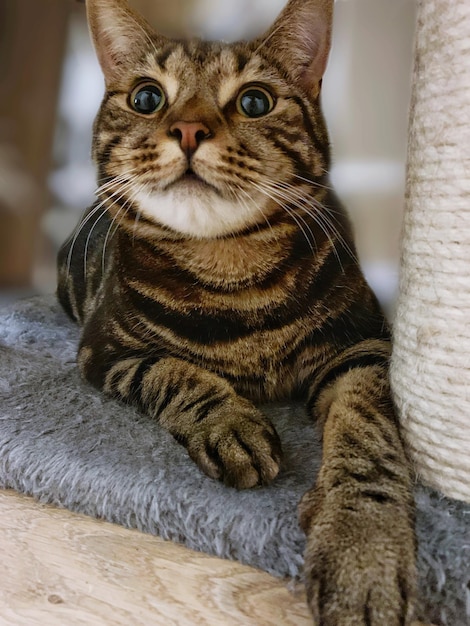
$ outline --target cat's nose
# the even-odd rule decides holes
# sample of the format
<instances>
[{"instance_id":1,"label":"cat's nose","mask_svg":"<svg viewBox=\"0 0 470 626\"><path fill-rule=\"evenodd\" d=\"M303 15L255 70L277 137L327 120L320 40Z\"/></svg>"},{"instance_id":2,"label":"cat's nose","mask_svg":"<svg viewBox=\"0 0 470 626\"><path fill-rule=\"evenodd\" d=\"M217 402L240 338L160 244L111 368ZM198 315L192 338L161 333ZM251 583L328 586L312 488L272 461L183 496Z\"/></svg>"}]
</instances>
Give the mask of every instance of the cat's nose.
<instances>
[{"instance_id":1,"label":"cat's nose","mask_svg":"<svg viewBox=\"0 0 470 626\"><path fill-rule=\"evenodd\" d=\"M170 128L169 134L179 140L181 148L189 158L191 158L199 146L202 141L211 137L211 131L206 125L200 122L191 122L177 121Z\"/></svg>"}]
</instances>

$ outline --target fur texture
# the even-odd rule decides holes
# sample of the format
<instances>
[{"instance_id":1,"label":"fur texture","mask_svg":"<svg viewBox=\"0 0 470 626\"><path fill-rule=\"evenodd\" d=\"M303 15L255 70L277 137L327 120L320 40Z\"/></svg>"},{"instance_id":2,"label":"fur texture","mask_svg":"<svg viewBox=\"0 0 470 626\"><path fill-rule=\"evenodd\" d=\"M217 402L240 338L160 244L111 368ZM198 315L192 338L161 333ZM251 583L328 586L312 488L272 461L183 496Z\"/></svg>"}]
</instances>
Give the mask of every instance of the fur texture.
<instances>
[{"instance_id":1,"label":"fur texture","mask_svg":"<svg viewBox=\"0 0 470 626\"><path fill-rule=\"evenodd\" d=\"M170 432L204 473L240 490L270 484L284 466L280 433L256 404L302 396L312 419L323 431L323 461L316 483L307 491L300 505L300 522L307 536L305 578L309 603L315 621L323 626L405 626L411 622L415 592L415 541L411 475L388 385L389 331L379 306L360 269L347 216L329 184L330 149L319 97L330 44L333 0L291 0L269 31L257 41L231 44L198 41L171 41L157 34L122 0L87 0L90 29L105 77L106 92L95 126L93 148L99 179L98 200L59 253L59 298L66 312L82 326L77 362L83 377L103 393L135 406Z\"/></svg>"},{"instance_id":2,"label":"fur texture","mask_svg":"<svg viewBox=\"0 0 470 626\"><path fill-rule=\"evenodd\" d=\"M105 397L80 381L76 371L75 358L79 334L77 327L67 320L53 297L24 301L0 310L0 486L32 495L40 500L180 542L192 548L258 567L280 577L301 577L305 538L297 522L296 503L314 479L321 461L321 450L308 416L297 403L264 407L279 433L284 448L284 465L278 480L267 487L241 491L230 489L196 471L185 452L164 429L132 409ZM423 622L443 626L467 626L470 622L470 506L450 500L428 489L416 487L419 579L418 616Z\"/></svg>"}]
</instances>

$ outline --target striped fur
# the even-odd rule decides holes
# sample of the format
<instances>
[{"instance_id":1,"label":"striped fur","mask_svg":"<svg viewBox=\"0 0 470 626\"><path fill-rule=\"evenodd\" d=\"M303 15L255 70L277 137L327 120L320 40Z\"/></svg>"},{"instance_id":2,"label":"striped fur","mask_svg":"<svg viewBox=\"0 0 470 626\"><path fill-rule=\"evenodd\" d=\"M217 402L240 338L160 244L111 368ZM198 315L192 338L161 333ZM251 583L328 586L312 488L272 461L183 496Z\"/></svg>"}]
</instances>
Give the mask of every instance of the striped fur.
<instances>
[{"instance_id":1,"label":"striped fur","mask_svg":"<svg viewBox=\"0 0 470 626\"><path fill-rule=\"evenodd\" d=\"M96 201L59 253L59 297L67 313L83 327L77 362L85 379L106 393L138 407L169 430L206 474L241 489L271 482L282 466L281 446L274 428L254 404L301 395L324 432L324 459L318 482L300 503L301 522L307 534L306 580L310 606L318 624L397 625L410 623L414 584L414 551L411 479L388 389L389 332L382 313L359 268L349 223L329 183L329 143L318 99L329 47L332 0L292 0L266 36L254 42L229 44L168 40L158 35L122 0L88 0L89 23L106 81L106 94L95 125L93 153L100 183ZM244 117L236 101L245 85L262 86L272 94L274 109L258 118ZM162 109L148 115L133 110L129 99L139 82L158 84L167 98ZM189 123L205 130L185 145L183 138Z\"/></svg>"}]
</instances>

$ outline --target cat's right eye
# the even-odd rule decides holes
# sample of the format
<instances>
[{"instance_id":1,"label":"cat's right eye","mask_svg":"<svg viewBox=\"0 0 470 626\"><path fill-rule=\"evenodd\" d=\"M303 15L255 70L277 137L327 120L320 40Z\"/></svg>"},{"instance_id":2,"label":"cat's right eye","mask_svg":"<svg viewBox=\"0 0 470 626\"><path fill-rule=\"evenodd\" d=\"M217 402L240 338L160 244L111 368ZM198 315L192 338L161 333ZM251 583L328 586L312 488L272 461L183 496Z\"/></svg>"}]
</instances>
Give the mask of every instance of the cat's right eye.
<instances>
[{"instance_id":1,"label":"cat's right eye","mask_svg":"<svg viewBox=\"0 0 470 626\"><path fill-rule=\"evenodd\" d=\"M155 83L149 83L147 84L141 84L134 89L130 96L129 103L132 109L143 115L150 115L162 109L166 101L165 95L162 89Z\"/></svg>"},{"instance_id":2,"label":"cat's right eye","mask_svg":"<svg viewBox=\"0 0 470 626\"><path fill-rule=\"evenodd\" d=\"M237 101L237 109L239 113L248 118L259 118L264 116L271 112L275 105L274 100L271 94L266 88L256 85L252 85L242 90L238 96Z\"/></svg>"}]
</instances>

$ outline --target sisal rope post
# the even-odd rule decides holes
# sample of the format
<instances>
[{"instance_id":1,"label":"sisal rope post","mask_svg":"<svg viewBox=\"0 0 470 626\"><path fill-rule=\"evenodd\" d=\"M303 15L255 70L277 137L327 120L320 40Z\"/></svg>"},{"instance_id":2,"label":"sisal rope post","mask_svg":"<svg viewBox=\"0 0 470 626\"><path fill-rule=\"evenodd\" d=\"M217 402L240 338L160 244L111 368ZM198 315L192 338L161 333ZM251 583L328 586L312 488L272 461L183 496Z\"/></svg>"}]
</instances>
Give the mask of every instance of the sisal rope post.
<instances>
[{"instance_id":1,"label":"sisal rope post","mask_svg":"<svg viewBox=\"0 0 470 626\"><path fill-rule=\"evenodd\" d=\"M470 2L466 0L419 0L409 140L406 202L403 234L399 300L394 328L394 344L391 372L391 382L405 437L419 477L425 483L438 489L447 496L470 502Z\"/></svg>"}]
</instances>

